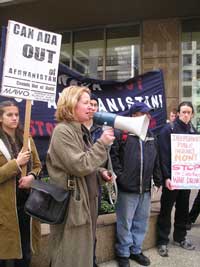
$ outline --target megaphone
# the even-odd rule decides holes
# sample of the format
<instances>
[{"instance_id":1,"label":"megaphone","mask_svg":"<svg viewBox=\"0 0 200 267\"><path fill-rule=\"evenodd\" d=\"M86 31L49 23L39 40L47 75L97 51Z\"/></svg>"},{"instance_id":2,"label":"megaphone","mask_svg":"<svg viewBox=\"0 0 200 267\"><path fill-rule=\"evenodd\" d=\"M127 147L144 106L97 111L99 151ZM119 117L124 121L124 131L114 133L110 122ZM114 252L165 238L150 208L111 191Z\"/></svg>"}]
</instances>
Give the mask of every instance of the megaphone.
<instances>
[{"instance_id":1,"label":"megaphone","mask_svg":"<svg viewBox=\"0 0 200 267\"><path fill-rule=\"evenodd\" d=\"M115 114L107 112L95 112L94 115L93 119L95 124L100 125L104 125L112 127L118 129L127 131L136 135L141 138L139 139L145 140L149 124L149 119L147 115L143 115L138 117L129 117L119 116Z\"/></svg>"}]
</instances>

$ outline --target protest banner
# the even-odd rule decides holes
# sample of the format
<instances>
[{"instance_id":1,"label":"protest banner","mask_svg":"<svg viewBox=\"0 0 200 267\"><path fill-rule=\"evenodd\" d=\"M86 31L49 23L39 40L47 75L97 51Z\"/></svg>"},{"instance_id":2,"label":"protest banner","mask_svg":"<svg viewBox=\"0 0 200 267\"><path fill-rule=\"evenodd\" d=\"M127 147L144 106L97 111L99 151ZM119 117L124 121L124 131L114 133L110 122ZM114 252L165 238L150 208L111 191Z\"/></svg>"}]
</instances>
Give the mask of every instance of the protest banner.
<instances>
[{"instance_id":1,"label":"protest banner","mask_svg":"<svg viewBox=\"0 0 200 267\"><path fill-rule=\"evenodd\" d=\"M1 90L1 95L9 97L19 97L17 98L49 102L54 102L56 93L57 79L58 67L61 42L61 35L50 32L48 32L13 21L9 21L7 29L5 52L3 70Z\"/></svg>"},{"instance_id":2,"label":"protest banner","mask_svg":"<svg viewBox=\"0 0 200 267\"><path fill-rule=\"evenodd\" d=\"M171 169L172 173L171 177L172 185L173 189L200 189L200 135L182 134L171 134L171 159L172 165Z\"/></svg>"},{"instance_id":3,"label":"protest banner","mask_svg":"<svg viewBox=\"0 0 200 267\"><path fill-rule=\"evenodd\" d=\"M1 85L1 89L0 94L5 97L26 99L26 105L24 125L24 136L23 149L24 151L28 149L28 140L30 129L31 107L31 100L38 101L42 101L50 103L54 103L55 101L57 84L57 77L60 51L61 41L61 35L54 33L41 30L15 21L10 20L7 27L6 40L3 40L4 53L1 55L3 58L3 63ZM26 171L24 167L22 176Z\"/></svg>"}]
</instances>

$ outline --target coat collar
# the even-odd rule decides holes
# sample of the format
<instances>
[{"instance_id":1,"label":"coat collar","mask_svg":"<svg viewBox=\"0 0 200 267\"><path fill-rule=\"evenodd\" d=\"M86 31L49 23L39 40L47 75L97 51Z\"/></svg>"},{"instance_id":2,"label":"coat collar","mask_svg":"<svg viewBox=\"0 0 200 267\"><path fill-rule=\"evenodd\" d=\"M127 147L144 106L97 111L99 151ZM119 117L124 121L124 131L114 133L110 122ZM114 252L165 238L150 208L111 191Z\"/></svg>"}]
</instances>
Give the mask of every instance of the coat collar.
<instances>
[{"instance_id":1,"label":"coat collar","mask_svg":"<svg viewBox=\"0 0 200 267\"><path fill-rule=\"evenodd\" d=\"M183 122L183 121L178 118L180 117L177 117L175 121L184 132L186 132L190 133L191 126L190 123L187 124Z\"/></svg>"},{"instance_id":2,"label":"coat collar","mask_svg":"<svg viewBox=\"0 0 200 267\"><path fill-rule=\"evenodd\" d=\"M0 139L0 150L7 160L10 160L11 159L11 155L9 151L4 143L2 139Z\"/></svg>"},{"instance_id":3,"label":"coat collar","mask_svg":"<svg viewBox=\"0 0 200 267\"><path fill-rule=\"evenodd\" d=\"M70 127L76 129L74 130L80 133L82 133L82 127L81 129L82 125L81 127L82 124L80 122L74 121L63 121L59 123L67 125Z\"/></svg>"}]
</instances>

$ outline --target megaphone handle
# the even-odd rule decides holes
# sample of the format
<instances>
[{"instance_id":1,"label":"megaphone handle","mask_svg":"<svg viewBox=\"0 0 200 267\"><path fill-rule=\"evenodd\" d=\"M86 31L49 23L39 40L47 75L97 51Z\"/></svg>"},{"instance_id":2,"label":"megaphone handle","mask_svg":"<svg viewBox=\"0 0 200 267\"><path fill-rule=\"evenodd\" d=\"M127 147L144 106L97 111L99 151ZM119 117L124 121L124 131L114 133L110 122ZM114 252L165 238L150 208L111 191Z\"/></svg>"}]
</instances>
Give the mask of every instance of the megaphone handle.
<instances>
[{"instance_id":1,"label":"megaphone handle","mask_svg":"<svg viewBox=\"0 0 200 267\"><path fill-rule=\"evenodd\" d=\"M107 125L108 124L104 124L102 127L102 129L103 131L111 129L114 129L112 127ZM109 148L113 143L113 142L109 144Z\"/></svg>"},{"instance_id":2,"label":"megaphone handle","mask_svg":"<svg viewBox=\"0 0 200 267\"><path fill-rule=\"evenodd\" d=\"M102 130L105 131L105 130L112 129L112 127L107 125L108 124L105 124L102 126Z\"/></svg>"}]
</instances>

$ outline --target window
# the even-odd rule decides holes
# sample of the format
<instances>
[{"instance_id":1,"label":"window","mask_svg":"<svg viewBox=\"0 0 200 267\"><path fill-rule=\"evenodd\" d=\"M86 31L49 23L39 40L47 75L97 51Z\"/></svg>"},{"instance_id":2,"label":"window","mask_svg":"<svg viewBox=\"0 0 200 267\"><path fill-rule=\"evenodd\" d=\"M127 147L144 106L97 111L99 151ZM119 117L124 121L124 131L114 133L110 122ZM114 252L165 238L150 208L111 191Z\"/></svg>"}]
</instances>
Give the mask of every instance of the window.
<instances>
[{"instance_id":1,"label":"window","mask_svg":"<svg viewBox=\"0 0 200 267\"><path fill-rule=\"evenodd\" d=\"M182 49L181 54L182 52L182 59L181 78L182 76L181 85L181 92L182 100L188 100L193 102L196 112L199 116L200 110L200 19L195 19L191 20L184 20L182 23L182 46L181 44ZM200 131L200 120L196 116L194 119L194 123Z\"/></svg>"},{"instance_id":2,"label":"window","mask_svg":"<svg viewBox=\"0 0 200 267\"><path fill-rule=\"evenodd\" d=\"M200 41L195 42L197 43L197 49L200 50Z\"/></svg>"},{"instance_id":3,"label":"window","mask_svg":"<svg viewBox=\"0 0 200 267\"><path fill-rule=\"evenodd\" d=\"M183 86L183 97L191 97L192 95L192 86Z\"/></svg>"},{"instance_id":4,"label":"window","mask_svg":"<svg viewBox=\"0 0 200 267\"><path fill-rule=\"evenodd\" d=\"M192 81L192 70L183 70L183 81Z\"/></svg>"},{"instance_id":5,"label":"window","mask_svg":"<svg viewBox=\"0 0 200 267\"><path fill-rule=\"evenodd\" d=\"M197 54L196 57L196 65L200 66L200 54Z\"/></svg>"},{"instance_id":6,"label":"window","mask_svg":"<svg viewBox=\"0 0 200 267\"><path fill-rule=\"evenodd\" d=\"M111 28L107 30L107 36L106 69L106 78L113 80L125 80L135 76L139 74L139 53L140 49L139 42L139 29L137 24L132 26L126 27Z\"/></svg>"},{"instance_id":7,"label":"window","mask_svg":"<svg viewBox=\"0 0 200 267\"><path fill-rule=\"evenodd\" d=\"M192 42L183 42L182 45L182 49L185 50L191 50L192 48Z\"/></svg>"},{"instance_id":8,"label":"window","mask_svg":"<svg viewBox=\"0 0 200 267\"><path fill-rule=\"evenodd\" d=\"M70 67L71 67L70 60L72 52L71 43L71 34L70 32L66 32L62 34L62 41L60 57L60 61L66 65Z\"/></svg>"},{"instance_id":9,"label":"window","mask_svg":"<svg viewBox=\"0 0 200 267\"><path fill-rule=\"evenodd\" d=\"M184 54L183 57L183 66L187 66L192 64L192 55L190 54Z\"/></svg>"},{"instance_id":10,"label":"window","mask_svg":"<svg viewBox=\"0 0 200 267\"><path fill-rule=\"evenodd\" d=\"M197 80L200 80L200 69L198 69L196 74Z\"/></svg>"},{"instance_id":11,"label":"window","mask_svg":"<svg viewBox=\"0 0 200 267\"><path fill-rule=\"evenodd\" d=\"M111 27L82 30L78 30L71 32L65 32L63 34L61 50L60 61L85 76L96 79L110 79L123 81L139 74L140 66L140 49L139 24L135 25L129 25L117 27Z\"/></svg>"},{"instance_id":12,"label":"window","mask_svg":"<svg viewBox=\"0 0 200 267\"><path fill-rule=\"evenodd\" d=\"M74 32L74 51L72 68L75 69L85 76L92 78L100 79L104 78L102 77L102 73L100 70L102 69L103 59L102 61L103 53L103 44L104 46L103 37L103 31L102 29L98 29L96 30L92 30L80 31Z\"/></svg>"}]
</instances>

